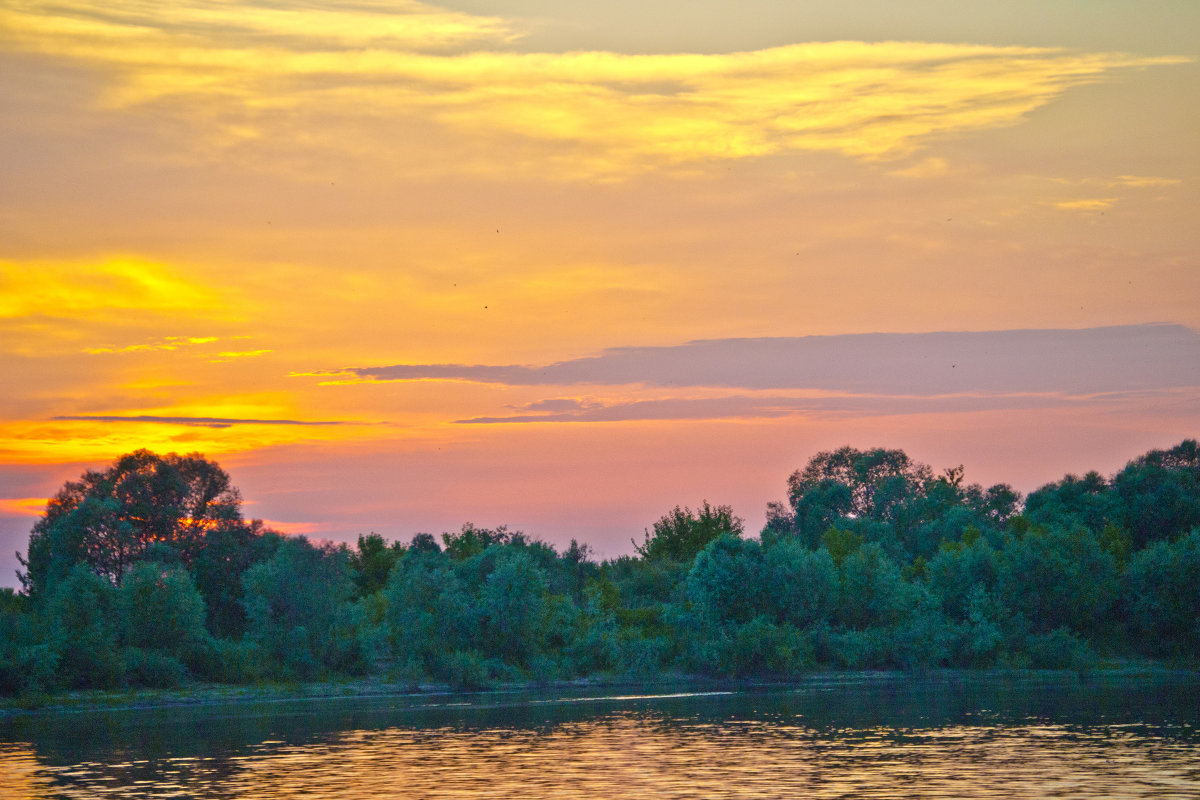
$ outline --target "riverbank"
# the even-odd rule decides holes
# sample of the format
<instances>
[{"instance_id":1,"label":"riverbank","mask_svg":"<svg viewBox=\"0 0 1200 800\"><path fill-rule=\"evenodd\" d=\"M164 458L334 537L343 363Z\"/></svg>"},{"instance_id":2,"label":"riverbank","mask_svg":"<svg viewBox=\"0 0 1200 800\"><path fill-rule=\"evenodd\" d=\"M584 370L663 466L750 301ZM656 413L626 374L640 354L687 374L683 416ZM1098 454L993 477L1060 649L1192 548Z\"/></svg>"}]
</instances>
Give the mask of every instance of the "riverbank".
<instances>
[{"instance_id":1,"label":"riverbank","mask_svg":"<svg viewBox=\"0 0 1200 800\"><path fill-rule=\"evenodd\" d=\"M1122 680L1174 680L1200 677L1200 667L1177 667L1154 662L1122 661L1102 664L1083 673L1070 670L994 669L977 670L939 669L910 672L877 670L861 671L816 671L785 679L733 679L672 674L650 679L638 679L601 676L565 681L506 683L483 689L456 689L448 684L389 681L377 677L298 683L294 682L235 685L199 683L176 689L87 690L0 698L0 719L26 715L49 715L230 704L256 704L374 698L459 705L502 698L509 702L551 694L587 698L598 693L653 694L747 691L787 688L828 688L851 685L894 684L915 681L954 684L969 682L1059 682L1072 679L1084 682Z\"/></svg>"}]
</instances>

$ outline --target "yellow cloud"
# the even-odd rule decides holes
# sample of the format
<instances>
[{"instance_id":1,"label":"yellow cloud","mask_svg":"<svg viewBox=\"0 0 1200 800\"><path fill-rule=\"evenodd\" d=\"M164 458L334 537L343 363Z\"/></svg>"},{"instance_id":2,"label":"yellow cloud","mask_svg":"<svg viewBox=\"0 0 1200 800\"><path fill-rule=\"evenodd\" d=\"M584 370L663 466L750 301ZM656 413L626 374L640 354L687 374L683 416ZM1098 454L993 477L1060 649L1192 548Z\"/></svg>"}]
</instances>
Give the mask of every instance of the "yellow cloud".
<instances>
[{"instance_id":1,"label":"yellow cloud","mask_svg":"<svg viewBox=\"0 0 1200 800\"><path fill-rule=\"evenodd\" d=\"M477 49L510 41L518 35L504 20L450 12L415 3L292 8L188 3L117 12L90 0L50 4L31 0L0 11L9 47L90 63L109 76L102 104L112 110L179 114L204 137L203 146L224 149L253 146L258 164L287 163L294 148L344 158L347 154L406 169L404 132L433 123L462 140L437 166L475 172L535 171L539 175L618 178L650 169L690 169L699 163L799 151L829 151L868 161L906 156L936 137L1013 124L1071 87L1103 80L1114 69L1172 63L1187 59L1073 53L1055 49L902 42L822 42L727 54L520 53ZM490 147L466 146L483 138Z\"/></svg>"},{"instance_id":2,"label":"yellow cloud","mask_svg":"<svg viewBox=\"0 0 1200 800\"><path fill-rule=\"evenodd\" d=\"M107 319L132 312L149 313L204 312L207 316L222 317L230 315L227 302L217 291L187 279L165 265L132 258L114 258L99 262L22 262L0 261L0 320L40 317L63 319ZM215 340L208 337L172 337L154 344L155 349L165 349L185 343L194 344Z\"/></svg>"},{"instance_id":3,"label":"yellow cloud","mask_svg":"<svg viewBox=\"0 0 1200 800\"><path fill-rule=\"evenodd\" d=\"M85 348L84 352L90 354L116 354L155 351L174 351L185 346L201 345L216 342L218 337L192 337L170 336L153 342L130 345L122 347L101 347Z\"/></svg>"},{"instance_id":4,"label":"yellow cloud","mask_svg":"<svg viewBox=\"0 0 1200 800\"><path fill-rule=\"evenodd\" d=\"M274 352L272 349L260 349L249 351L231 351L218 353L218 359L212 359L213 363L222 363L228 360L257 357Z\"/></svg>"},{"instance_id":5,"label":"yellow cloud","mask_svg":"<svg viewBox=\"0 0 1200 800\"><path fill-rule=\"evenodd\" d=\"M1162 187L1178 185L1183 182L1179 179L1149 176L1122 175L1111 181L1108 185L1116 187L1119 186L1137 188Z\"/></svg>"},{"instance_id":6,"label":"yellow cloud","mask_svg":"<svg viewBox=\"0 0 1200 800\"><path fill-rule=\"evenodd\" d=\"M1117 198L1095 198L1064 201L1054 203L1055 207L1062 210L1091 212L1108 210L1116 204Z\"/></svg>"}]
</instances>

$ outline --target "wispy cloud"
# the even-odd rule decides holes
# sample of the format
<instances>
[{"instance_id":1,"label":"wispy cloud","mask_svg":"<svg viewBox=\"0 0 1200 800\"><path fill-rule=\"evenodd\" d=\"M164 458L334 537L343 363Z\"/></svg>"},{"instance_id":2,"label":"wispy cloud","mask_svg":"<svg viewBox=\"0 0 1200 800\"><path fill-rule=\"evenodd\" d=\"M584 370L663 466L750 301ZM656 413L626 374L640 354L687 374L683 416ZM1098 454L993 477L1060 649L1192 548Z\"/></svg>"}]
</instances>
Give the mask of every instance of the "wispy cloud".
<instances>
[{"instance_id":1,"label":"wispy cloud","mask_svg":"<svg viewBox=\"0 0 1200 800\"><path fill-rule=\"evenodd\" d=\"M431 125L468 142L488 141L490 156L464 145L437 162L439 169L509 173L533 164L543 177L622 177L652 169L687 168L706 162L802 151L833 152L860 159L891 159L911 153L936 137L1012 125L1071 88L1104 80L1113 70L1176 63L1187 59L1073 52L1058 49L909 42L817 42L736 53L641 55L605 52L525 53L505 49L521 32L500 18L467 15L417 3L311 4L284 9L264 2L224 6L196 2L114 8L96 0L26 1L0 10L7 47L94 65L108 82L100 103L114 112L150 107L162 118L176 116L203 136L203 147L248 149L265 165L286 163L289 148L369 154L377 166L404 153L396 131ZM303 142L290 134L305 129Z\"/></svg>"},{"instance_id":2,"label":"wispy cloud","mask_svg":"<svg viewBox=\"0 0 1200 800\"><path fill-rule=\"evenodd\" d=\"M735 395L715 398L670 398L601 404L549 413L533 413L480 417L457 420L458 424L489 424L692 420L739 419L765 419L801 415L810 417L865 416L882 416L904 414L936 414L1077 406L1082 399L1045 395L981 395L937 397L849 396L805 397Z\"/></svg>"},{"instance_id":3,"label":"wispy cloud","mask_svg":"<svg viewBox=\"0 0 1200 800\"><path fill-rule=\"evenodd\" d=\"M593 356L539 366L521 365L404 364L347 369L338 373L362 381L459 380L520 386L621 385L637 384L659 387L732 387L754 390L823 390L861 394L932 396L972 393L1007 394L1062 392L1073 395L1200 385L1200 333L1181 325L1135 325L1066 330L1026 330L903 334L889 333L828 336L701 340L676 346L614 348Z\"/></svg>"},{"instance_id":4,"label":"wispy cloud","mask_svg":"<svg viewBox=\"0 0 1200 800\"><path fill-rule=\"evenodd\" d=\"M601 407L603 405L594 401L587 401L574 398L550 398L533 402L517 407L518 411L527 412L559 413L566 412L580 412Z\"/></svg>"},{"instance_id":5,"label":"wispy cloud","mask_svg":"<svg viewBox=\"0 0 1200 800\"><path fill-rule=\"evenodd\" d=\"M1105 211L1112 208L1118 202L1118 198L1112 197L1104 198L1088 198L1055 202L1054 206L1060 210L1092 212L1101 211Z\"/></svg>"},{"instance_id":6,"label":"wispy cloud","mask_svg":"<svg viewBox=\"0 0 1200 800\"><path fill-rule=\"evenodd\" d=\"M1151 176L1123 175L1109 181L1108 185L1136 188L1153 188L1180 185L1182 183L1181 179Z\"/></svg>"},{"instance_id":7,"label":"wispy cloud","mask_svg":"<svg viewBox=\"0 0 1200 800\"><path fill-rule=\"evenodd\" d=\"M103 347L85 348L84 352L91 354L116 354L158 351L174 351L183 347L208 344L218 341L218 337L198 337L168 336L152 342L130 345L122 347Z\"/></svg>"},{"instance_id":8,"label":"wispy cloud","mask_svg":"<svg viewBox=\"0 0 1200 800\"><path fill-rule=\"evenodd\" d=\"M258 350L220 352L217 358L211 359L211 363L225 363L236 360L242 359L257 358L270 353L275 352L271 349L256 349Z\"/></svg>"},{"instance_id":9,"label":"wispy cloud","mask_svg":"<svg viewBox=\"0 0 1200 800\"><path fill-rule=\"evenodd\" d=\"M102 422L111 423L152 423L173 425L196 426L211 428L226 428L238 425L303 426L332 426L358 424L364 423L336 420L305 420L234 418L191 416L119 415L61 415L50 418L55 421Z\"/></svg>"}]
</instances>

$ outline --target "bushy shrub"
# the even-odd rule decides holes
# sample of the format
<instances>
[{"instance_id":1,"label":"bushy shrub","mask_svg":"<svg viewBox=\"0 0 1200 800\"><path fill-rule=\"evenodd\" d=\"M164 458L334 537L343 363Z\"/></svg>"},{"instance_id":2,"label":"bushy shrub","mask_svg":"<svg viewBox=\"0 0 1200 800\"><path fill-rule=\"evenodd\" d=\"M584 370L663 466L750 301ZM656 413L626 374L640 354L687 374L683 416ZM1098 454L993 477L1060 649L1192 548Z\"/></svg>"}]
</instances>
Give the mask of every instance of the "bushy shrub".
<instances>
[{"instance_id":1,"label":"bushy shrub","mask_svg":"<svg viewBox=\"0 0 1200 800\"><path fill-rule=\"evenodd\" d=\"M487 666L482 655L476 651L456 650L444 656L440 661L439 677L447 681L454 689L482 689L490 686Z\"/></svg>"},{"instance_id":2,"label":"bushy shrub","mask_svg":"<svg viewBox=\"0 0 1200 800\"><path fill-rule=\"evenodd\" d=\"M1030 635L1027 639L1025 649L1029 657L1029 665L1035 668L1054 669L1071 669L1081 671L1093 666L1097 660L1095 653L1085 640L1066 628L1061 627L1047 633Z\"/></svg>"},{"instance_id":3,"label":"bushy shrub","mask_svg":"<svg viewBox=\"0 0 1200 800\"><path fill-rule=\"evenodd\" d=\"M126 682L131 686L153 688L177 688L185 683L188 677L187 670L179 660L164 651L130 647L124 650L124 673Z\"/></svg>"},{"instance_id":4,"label":"bushy shrub","mask_svg":"<svg viewBox=\"0 0 1200 800\"><path fill-rule=\"evenodd\" d=\"M269 673L266 656L260 645L251 639L235 640L226 638L210 639L200 647L185 654L184 663L195 677L220 683L237 684L253 683L263 679Z\"/></svg>"}]
</instances>

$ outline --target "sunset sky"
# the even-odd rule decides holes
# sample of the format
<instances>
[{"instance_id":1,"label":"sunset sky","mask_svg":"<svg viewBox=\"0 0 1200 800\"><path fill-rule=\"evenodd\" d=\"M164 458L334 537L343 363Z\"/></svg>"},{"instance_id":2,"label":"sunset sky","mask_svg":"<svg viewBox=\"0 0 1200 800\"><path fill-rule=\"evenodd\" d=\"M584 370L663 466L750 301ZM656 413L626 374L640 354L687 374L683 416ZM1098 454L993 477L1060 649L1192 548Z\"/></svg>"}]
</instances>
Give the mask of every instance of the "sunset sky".
<instances>
[{"instance_id":1,"label":"sunset sky","mask_svg":"<svg viewBox=\"0 0 1200 800\"><path fill-rule=\"evenodd\" d=\"M560 546L577 537L605 557L631 552L630 540L675 505L730 504L756 533L769 500L783 500L786 476L822 448L896 446L938 469L963 463L968 481L1032 489L1067 472L1114 471L1137 454L1200 434L1200 5L1192 0L785 2L781 0L454 0L450 1L4 0L0 23L0 585L15 585L16 557L46 499L65 481L133 449L203 453L227 468L245 498L244 512L284 531L345 542L372 530L391 538L504 523Z\"/></svg>"}]
</instances>

